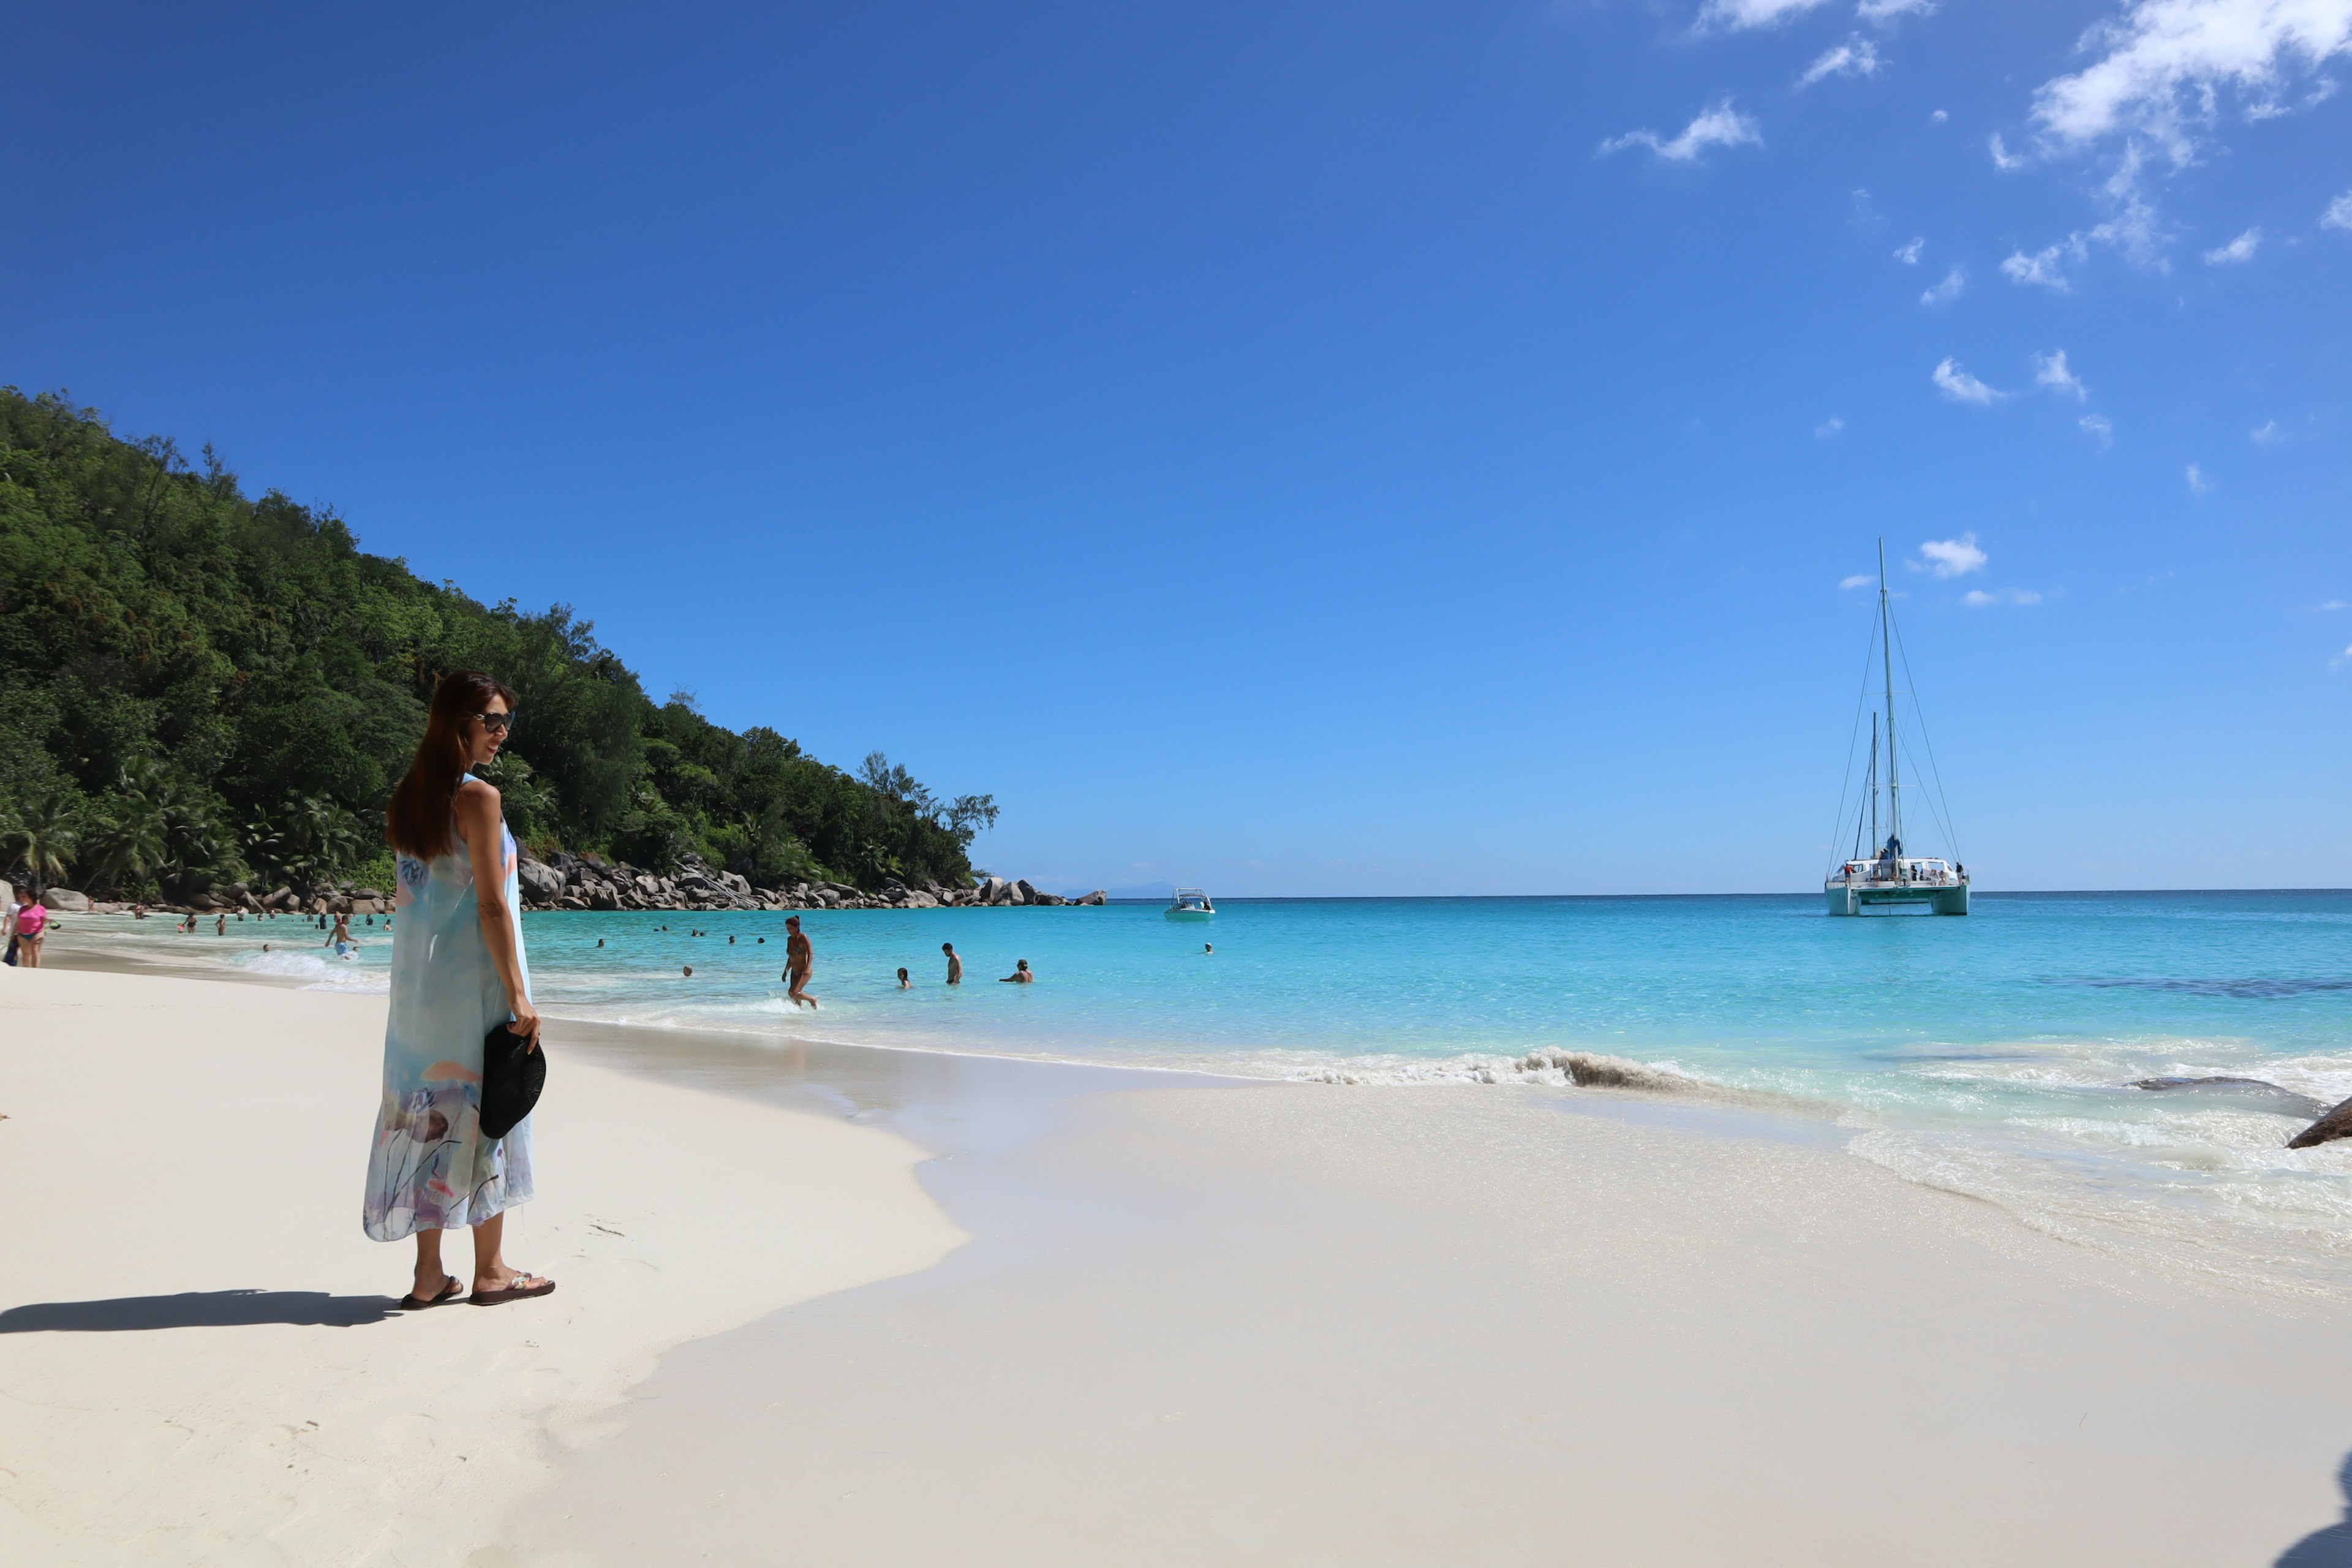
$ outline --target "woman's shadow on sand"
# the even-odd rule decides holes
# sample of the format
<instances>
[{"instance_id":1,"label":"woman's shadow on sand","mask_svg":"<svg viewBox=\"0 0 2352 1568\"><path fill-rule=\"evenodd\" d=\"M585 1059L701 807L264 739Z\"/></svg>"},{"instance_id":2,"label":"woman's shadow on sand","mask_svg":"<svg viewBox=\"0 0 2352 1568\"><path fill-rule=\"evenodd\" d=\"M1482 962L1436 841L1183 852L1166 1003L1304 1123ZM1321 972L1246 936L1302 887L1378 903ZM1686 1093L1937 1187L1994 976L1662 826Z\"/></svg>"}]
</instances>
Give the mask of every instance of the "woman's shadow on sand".
<instances>
[{"instance_id":1,"label":"woman's shadow on sand","mask_svg":"<svg viewBox=\"0 0 2352 1568\"><path fill-rule=\"evenodd\" d=\"M2338 1483L2347 1499L2347 1519L2306 1536L2277 1559L2273 1568L2352 1568L2352 1454L2347 1454L2338 1471Z\"/></svg>"},{"instance_id":2,"label":"woman's shadow on sand","mask_svg":"<svg viewBox=\"0 0 2352 1568\"><path fill-rule=\"evenodd\" d=\"M31 1303L0 1311L0 1333L51 1331L99 1332L268 1324L348 1327L380 1322L399 1313L396 1300L383 1296L336 1296L322 1292L233 1289L68 1302Z\"/></svg>"}]
</instances>

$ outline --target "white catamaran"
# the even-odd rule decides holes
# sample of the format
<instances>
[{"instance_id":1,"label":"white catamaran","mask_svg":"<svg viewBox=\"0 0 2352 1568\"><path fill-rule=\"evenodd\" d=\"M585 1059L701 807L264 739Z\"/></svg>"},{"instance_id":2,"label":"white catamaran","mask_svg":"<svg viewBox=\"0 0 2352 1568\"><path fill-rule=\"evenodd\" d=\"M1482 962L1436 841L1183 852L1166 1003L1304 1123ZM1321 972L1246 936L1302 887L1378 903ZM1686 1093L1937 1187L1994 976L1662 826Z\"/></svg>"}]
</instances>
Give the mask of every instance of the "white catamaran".
<instances>
[{"instance_id":1,"label":"white catamaran","mask_svg":"<svg viewBox=\"0 0 2352 1568\"><path fill-rule=\"evenodd\" d=\"M1854 854L1831 872L1824 884L1829 914L1850 916L1924 906L1936 915L1967 915L1969 910L1969 879L1965 866L1955 858L1908 856L1903 842L1901 778L1896 740L1895 709L1892 670L1895 634L1882 541L1880 544L1880 616L1874 634L1882 658L1884 714L1873 716L1872 743L1863 800L1854 818ZM1882 782L1880 747L1882 729L1884 737L1884 774ZM1886 810L1882 823L1881 795ZM1874 847L1865 854L1864 842Z\"/></svg>"}]
</instances>

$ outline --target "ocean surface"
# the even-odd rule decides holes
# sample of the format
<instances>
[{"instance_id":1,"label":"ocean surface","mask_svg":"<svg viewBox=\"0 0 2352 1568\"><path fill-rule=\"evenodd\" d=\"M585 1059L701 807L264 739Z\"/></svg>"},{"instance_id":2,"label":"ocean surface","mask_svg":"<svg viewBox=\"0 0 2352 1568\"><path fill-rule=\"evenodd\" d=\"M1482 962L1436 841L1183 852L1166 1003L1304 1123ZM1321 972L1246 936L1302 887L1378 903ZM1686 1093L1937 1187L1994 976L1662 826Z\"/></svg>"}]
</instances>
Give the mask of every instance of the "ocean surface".
<instances>
[{"instance_id":1,"label":"ocean surface","mask_svg":"<svg viewBox=\"0 0 2352 1568\"><path fill-rule=\"evenodd\" d=\"M1914 1180L1995 1201L2039 1228L2166 1268L2269 1289L2352 1298L2352 1141L2297 1152L2282 1147L2321 1107L2352 1096L2352 891L2017 895L1978 894L1970 918L1827 918L1813 896L1234 901L1206 923L1168 921L1158 906L808 913L820 1011L796 1013L782 996L782 914L537 914L525 917L534 994L547 1013L657 1028L736 1031L752 1052L789 1037L1378 1086L1396 1082L1564 1086L1563 1052L1641 1063L1666 1089L1811 1114L1844 1130L1850 1152ZM373 927L352 960L328 957L309 921L231 921L227 934L175 935L169 921L71 917L75 939L338 988L382 989L390 942ZM2142 1089L2136 1079L2250 1078L2269 1085ZM943 941L965 956L967 984L945 987ZM1041 977L1034 986L996 984L1023 957Z\"/></svg>"}]
</instances>

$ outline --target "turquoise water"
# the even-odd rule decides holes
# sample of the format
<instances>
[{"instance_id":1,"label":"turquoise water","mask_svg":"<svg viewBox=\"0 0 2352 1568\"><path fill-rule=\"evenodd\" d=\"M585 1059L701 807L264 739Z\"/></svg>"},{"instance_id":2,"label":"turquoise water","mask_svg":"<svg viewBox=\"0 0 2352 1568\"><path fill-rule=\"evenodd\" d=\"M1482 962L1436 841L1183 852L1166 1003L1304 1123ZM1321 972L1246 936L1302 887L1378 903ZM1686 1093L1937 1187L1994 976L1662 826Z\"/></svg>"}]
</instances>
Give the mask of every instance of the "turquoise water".
<instances>
[{"instance_id":1,"label":"turquoise water","mask_svg":"<svg viewBox=\"0 0 2352 1568\"><path fill-rule=\"evenodd\" d=\"M2352 892L1979 895L1970 918L1828 919L1814 897L1233 901L1208 923L1167 921L1157 907L812 912L819 1012L796 1014L782 997L782 914L527 916L535 992L549 1012L645 1026L735 1029L754 1050L789 1035L867 1044L1376 1084L1393 1080L1562 1087L1558 1052L1592 1053L1645 1065L1686 1091L1781 1105L1843 1124L1854 1152L1913 1179L1993 1199L2044 1229L2185 1268L2332 1294L2352 1282L2352 1143L2292 1153L2280 1147L2310 1110L2286 1096L2225 1088L2156 1093L2129 1087L2137 1078L2246 1076L2329 1105L2352 1092ZM316 933L285 920L185 939L144 929L135 938L337 987L377 984L385 943L342 963L319 956ZM967 984L945 988L942 941L965 955ZM995 984L1026 957L1039 984ZM262 955L261 938L306 945Z\"/></svg>"}]
</instances>

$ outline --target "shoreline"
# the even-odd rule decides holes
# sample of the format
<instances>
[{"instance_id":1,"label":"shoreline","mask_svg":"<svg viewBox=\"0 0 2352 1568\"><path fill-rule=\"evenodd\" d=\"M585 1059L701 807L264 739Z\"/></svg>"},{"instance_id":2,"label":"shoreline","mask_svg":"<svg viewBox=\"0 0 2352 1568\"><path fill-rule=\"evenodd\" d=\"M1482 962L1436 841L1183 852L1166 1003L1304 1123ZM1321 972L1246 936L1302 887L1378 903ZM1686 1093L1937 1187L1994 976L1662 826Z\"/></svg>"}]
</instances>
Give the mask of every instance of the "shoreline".
<instances>
[{"instance_id":1,"label":"shoreline","mask_svg":"<svg viewBox=\"0 0 2352 1568\"><path fill-rule=\"evenodd\" d=\"M670 1353L603 1443L510 1510L499 1528L506 1561L572 1568L645 1557L759 1562L782 1540L811 1563L1068 1564L1551 1563L1827 1564L2125 1562L2192 1568L2265 1564L2341 1516L2334 1480L2351 1436L2329 1392L2352 1368L2333 1312L2222 1289L2196 1290L2028 1230L1989 1205L1924 1188L1841 1153L1818 1128L1780 1117L1659 1100L1398 1089L1370 1096L1274 1084L1077 1092L1038 1110L1022 1137L981 1141L926 1167L925 1184L975 1239L935 1268L809 1302ZM623 1500L633 1477L667 1475L679 1495L659 1510Z\"/></svg>"},{"instance_id":2,"label":"shoreline","mask_svg":"<svg viewBox=\"0 0 2352 1568\"><path fill-rule=\"evenodd\" d=\"M2352 1142L2284 1150L2306 1121L2281 1113L2282 1089L2259 1101L2231 1100L2225 1086L2275 1077L2331 1104L2349 1088L2334 1057L2263 1063L2227 1042L2180 1037L2104 1050L2098 1037L1926 1047L1922 1070L1895 1082L1853 1087L1835 1066L1775 1066L1770 1045L1731 1063L1669 1046L1647 1052L1633 1041L1429 1057L1403 1049L1372 1056L1368 1039L1345 1055L1273 1047L1168 1053L1146 1038L1090 1037L1059 1023L1042 995L979 984L976 995L902 1002L895 990L860 995L855 980L821 1013L700 1002L702 978L687 985L635 952L640 941L709 969L723 999L745 966L744 952L644 930L614 939L632 951L624 975L601 975L602 993L542 986L543 1014L576 1032L611 1029L655 1042L706 1036L759 1061L807 1048L1099 1069L1171 1086L1196 1077L1235 1084L1301 1082L1388 1089L1446 1085L1535 1088L1573 1097L1597 1088L1803 1118L1835 1129L1846 1154L1927 1187L1994 1203L2022 1225L2189 1281L2307 1300L2352 1301L2352 1245L2341 1225ZM356 989L381 983L381 969L324 961L288 942L284 958L254 958L255 936L176 938L86 917L89 941L51 951L60 962L226 978L261 985ZM1968 1097L2047 1080L2050 1093L1974 1110ZM2211 1085L2158 1098L2133 1080L2153 1075Z\"/></svg>"},{"instance_id":3,"label":"shoreline","mask_svg":"<svg viewBox=\"0 0 2352 1568\"><path fill-rule=\"evenodd\" d=\"M1066 1563L1551 1562L2264 1563L2336 1516L2332 1476L2351 1436L2329 1396L2352 1366L2324 1307L2155 1276L1852 1157L1823 1121L1671 1096L1173 1079L1117 1068L806 1043L761 1053L689 1031L560 1025L540 1200L518 1211L513 1257L560 1278L546 1303L383 1317L406 1252L358 1236L356 1165L383 999L156 976L47 972L0 985L9 1071L0 1153L18 1180L64 1160L71 1126L105 1116L119 1152L83 1216L47 1215L26 1239L50 1267L0 1309L1 1447L40 1458L0 1477L0 1548L26 1563L259 1560L541 1564L766 1558L785 1539L814 1562ZM194 1156L265 1133L273 1162L353 1175L195 1223L151 1204ZM93 1079L77 1046L121 1039L127 1082ZM37 989L58 1004L46 1047L22 1026ZM306 1071L317 1126L285 1120ZM420 1485L437 1489L432 1525L407 1523ZM712 1168L766 1173L712 1191ZM668 1149L694 1151L681 1189Z\"/></svg>"}]
</instances>

